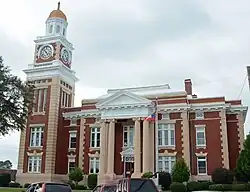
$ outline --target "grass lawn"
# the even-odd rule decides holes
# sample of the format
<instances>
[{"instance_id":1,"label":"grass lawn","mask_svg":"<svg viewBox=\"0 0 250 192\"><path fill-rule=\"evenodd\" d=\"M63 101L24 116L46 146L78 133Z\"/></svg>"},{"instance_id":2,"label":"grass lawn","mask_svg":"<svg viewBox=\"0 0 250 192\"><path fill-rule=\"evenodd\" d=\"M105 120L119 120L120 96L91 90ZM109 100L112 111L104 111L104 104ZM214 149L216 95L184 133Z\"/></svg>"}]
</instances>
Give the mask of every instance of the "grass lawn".
<instances>
[{"instance_id":1,"label":"grass lawn","mask_svg":"<svg viewBox=\"0 0 250 192\"><path fill-rule=\"evenodd\" d=\"M0 192L17 192L26 191L26 189L24 188L4 188L0 187ZM75 192L90 192L90 190L72 190Z\"/></svg>"}]
</instances>

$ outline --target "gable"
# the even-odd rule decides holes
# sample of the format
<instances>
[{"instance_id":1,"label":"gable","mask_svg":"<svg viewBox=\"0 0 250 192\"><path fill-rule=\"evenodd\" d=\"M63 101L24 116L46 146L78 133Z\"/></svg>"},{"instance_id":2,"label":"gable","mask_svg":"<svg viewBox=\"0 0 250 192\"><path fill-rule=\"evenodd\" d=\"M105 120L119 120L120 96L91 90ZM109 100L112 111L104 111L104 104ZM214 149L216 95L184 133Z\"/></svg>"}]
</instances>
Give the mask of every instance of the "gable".
<instances>
[{"instance_id":1,"label":"gable","mask_svg":"<svg viewBox=\"0 0 250 192\"><path fill-rule=\"evenodd\" d=\"M118 91L120 92L115 93L109 97L102 101L96 104L98 105L95 106L99 107L110 106L121 106L126 105L124 106L131 105L147 105L151 104L151 101L147 99L129 92L122 91Z\"/></svg>"}]
</instances>

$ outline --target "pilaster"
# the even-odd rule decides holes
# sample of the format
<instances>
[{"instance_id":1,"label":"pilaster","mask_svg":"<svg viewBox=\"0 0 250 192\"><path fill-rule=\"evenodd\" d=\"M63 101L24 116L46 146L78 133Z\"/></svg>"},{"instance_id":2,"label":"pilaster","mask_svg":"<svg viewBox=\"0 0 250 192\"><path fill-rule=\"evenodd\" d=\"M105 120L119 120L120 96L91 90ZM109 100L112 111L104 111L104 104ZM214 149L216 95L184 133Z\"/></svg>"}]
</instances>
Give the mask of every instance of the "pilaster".
<instances>
[{"instance_id":1,"label":"pilaster","mask_svg":"<svg viewBox=\"0 0 250 192\"><path fill-rule=\"evenodd\" d=\"M222 166L225 168L229 169L229 160L228 143L227 130L226 117L226 113L225 109L224 109L219 112L219 114L221 119L220 122L220 131L221 145L222 161Z\"/></svg>"},{"instance_id":2,"label":"pilaster","mask_svg":"<svg viewBox=\"0 0 250 192\"><path fill-rule=\"evenodd\" d=\"M190 133L189 126L189 119L187 111L185 111L181 113L182 122L180 123L182 124L181 128L182 132L181 131L182 135L182 151L183 157L189 168L190 168L190 148L189 131Z\"/></svg>"},{"instance_id":3,"label":"pilaster","mask_svg":"<svg viewBox=\"0 0 250 192\"><path fill-rule=\"evenodd\" d=\"M242 150L244 146L243 147L244 141L244 117L243 112L239 112L237 115L238 123L237 122L238 130L239 146L240 151Z\"/></svg>"},{"instance_id":4,"label":"pilaster","mask_svg":"<svg viewBox=\"0 0 250 192\"><path fill-rule=\"evenodd\" d=\"M81 118L80 124L79 139L79 152L78 163L78 167L83 170L84 168L84 152L85 136L85 126L86 120L85 118Z\"/></svg>"}]
</instances>

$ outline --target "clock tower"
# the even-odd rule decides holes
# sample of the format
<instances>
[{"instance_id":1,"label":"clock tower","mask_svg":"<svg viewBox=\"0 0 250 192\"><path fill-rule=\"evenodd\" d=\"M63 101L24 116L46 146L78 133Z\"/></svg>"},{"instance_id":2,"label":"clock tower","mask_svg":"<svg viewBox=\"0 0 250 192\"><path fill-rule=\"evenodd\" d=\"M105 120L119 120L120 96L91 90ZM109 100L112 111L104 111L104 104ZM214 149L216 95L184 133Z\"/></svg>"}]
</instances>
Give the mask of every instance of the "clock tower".
<instances>
[{"instance_id":1,"label":"clock tower","mask_svg":"<svg viewBox=\"0 0 250 192\"><path fill-rule=\"evenodd\" d=\"M59 1L57 8L50 13L46 21L45 35L37 37L35 40L35 50L33 62L24 71L27 76L27 81L31 82L35 85L34 96L34 104L32 114L27 120L27 125L25 130L21 132L18 163L17 181L21 183L29 183L39 181L60 181L65 177L56 171L55 167L56 155L58 146L58 131L60 131L59 121L61 108L74 106L75 82L79 79L75 76L75 72L71 69L73 46L67 39L67 31L68 23L66 15L61 10Z\"/></svg>"}]
</instances>

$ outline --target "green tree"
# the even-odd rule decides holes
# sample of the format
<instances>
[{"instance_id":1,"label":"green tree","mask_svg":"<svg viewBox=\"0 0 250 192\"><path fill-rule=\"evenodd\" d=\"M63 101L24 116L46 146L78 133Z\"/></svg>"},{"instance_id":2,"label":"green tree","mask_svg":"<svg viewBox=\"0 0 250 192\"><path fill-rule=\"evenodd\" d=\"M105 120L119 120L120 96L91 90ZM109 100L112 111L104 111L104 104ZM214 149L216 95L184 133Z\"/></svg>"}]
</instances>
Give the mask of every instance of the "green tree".
<instances>
[{"instance_id":1,"label":"green tree","mask_svg":"<svg viewBox=\"0 0 250 192\"><path fill-rule=\"evenodd\" d=\"M189 180L190 176L190 171L184 159L182 158L178 158L176 162L173 167L172 172L172 176L173 182L181 182L179 183L187 182Z\"/></svg>"},{"instance_id":2,"label":"green tree","mask_svg":"<svg viewBox=\"0 0 250 192\"><path fill-rule=\"evenodd\" d=\"M236 170L236 176L238 180L249 181L250 181L250 134L248 134L245 141L244 142L244 147L239 156L239 157L237 161Z\"/></svg>"},{"instance_id":3,"label":"green tree","mask_svg":"<svg viewBox=\"0 0 250 192\"><path fill-rule=\"evenodd\" d=\"M79 184L77 183L83 180L83 173L81 169L77 167L75 168L71 171L70 170L69 177L70 180L75 182L76 186Z\"/></svg>"},{"instance_id":4,"label":"green tree","mask_svg":"<svg viewBox=\"0 0 250 192\"><path fill-rule=\"evenodd\" d=\"M19 130L23 130L26 124L26 120L28 116L31 111L30 111L33 101L33 93L34 95L33 88L35 87L28 82L22 82L22 80L16 76L12 75L9 67L4 66L2 57L0 55L0 135L4 135L9 133L10 131Z\"/></svg>"}]
</instances>

